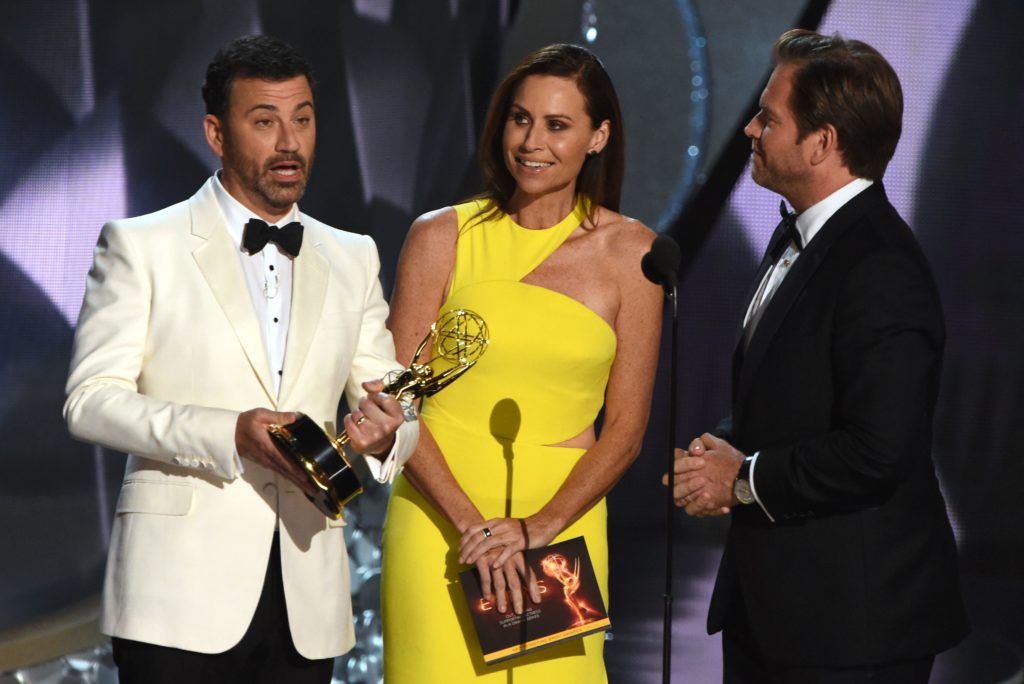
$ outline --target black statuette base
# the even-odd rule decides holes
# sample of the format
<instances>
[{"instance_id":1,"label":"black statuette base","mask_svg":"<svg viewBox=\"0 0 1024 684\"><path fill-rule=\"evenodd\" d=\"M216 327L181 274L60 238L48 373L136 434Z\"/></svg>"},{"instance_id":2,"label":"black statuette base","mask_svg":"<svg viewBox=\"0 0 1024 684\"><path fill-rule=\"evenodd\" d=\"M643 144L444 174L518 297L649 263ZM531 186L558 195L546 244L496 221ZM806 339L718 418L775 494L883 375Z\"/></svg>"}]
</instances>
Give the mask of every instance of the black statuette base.
<instances>
[{"instance_id":1,"label":"black statuette base","mask_svg":"<svg viewBox=\"0 0 1024 684\"><path fill-rule=\"evenodd\" d=\"M307 474L311 469L318 473L321 483L310 474L310 478L317 490L316 494L309 497L319 510L332 519L342 518L344 504L363 491L361 482L344 455L342 446L335 447L331 439L307 416L300 413L296 421L284 426L280 432L271 432L272 437L281 450L292 458Z\"/></svg>"}]
</instances>

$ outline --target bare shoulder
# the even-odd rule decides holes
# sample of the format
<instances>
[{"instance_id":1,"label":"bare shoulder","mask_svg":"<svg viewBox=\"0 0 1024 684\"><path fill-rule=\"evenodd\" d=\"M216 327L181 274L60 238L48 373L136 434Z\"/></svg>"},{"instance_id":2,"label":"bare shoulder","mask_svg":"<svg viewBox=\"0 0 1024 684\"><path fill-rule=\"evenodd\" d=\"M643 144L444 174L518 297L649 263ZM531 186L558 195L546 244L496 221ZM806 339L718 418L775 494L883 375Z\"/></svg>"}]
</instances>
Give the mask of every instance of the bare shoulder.
<instances>
[{"instance_id":1,"label":"bare shoulder","mask_svg":"<svg viewBox=\"0 0 1024 684\"><path fill-rule=\"evenodd\" d=\"M404 271L435 270L439 269L445 273L449 272L455 262L456 242L459 236L459 216L452 207L444 207L426 213L416 219L410 227L398 259L398 272L399 278Z\"/></svg>"},{"instance_id":2,"label":"bare shoulder","mask_svg":"<svg viewBox=\"0 0 1024 684\"><path fill-rule=\"evenodd\" d=\"M458 229L458 217L454 207L447 206L423 213L412 222L409 229L407 239L428 242L434 242L455 241Z\"/></svg>"},{"instance_id":3,"label":"bare shoulder","mask_svg":"<svg viewBox=\"0 0 1024 684\"><path fill-rule=\"evenodd\" d=\"M416 218L411 225L409 231L409 239L428 242L454 242L457 236L458 228L458 217L455 209L449 206L433 210L425 213Z\"/></svg>"},{"instance_id":4,"label":"bare shoulder","mask_svg":"<svg viewBox=\"0 0 1024 684\"><path fill-rule=\"evenodd\" d=\"M454 265L458 232L458 215L452 207L446 207L422 214L411 224L399 257L394 292L392 299L392 313L400 311L407 315L405 311L408 306L418 306L416 302L429 301L428 307L435 307L440 304Z\"/></svg>"},{"instance_id":5,"label":"bare shoulder","mask_svg":"<svg viewBox=\"0 0 1024 684\"><path fill-rule=\"evenodd\" d=\"M596 233L602 248L607 257L618 263L635 266L649 249L657 234L640 221L602 207L596 217Z\"/></svg>"}]
</instances>

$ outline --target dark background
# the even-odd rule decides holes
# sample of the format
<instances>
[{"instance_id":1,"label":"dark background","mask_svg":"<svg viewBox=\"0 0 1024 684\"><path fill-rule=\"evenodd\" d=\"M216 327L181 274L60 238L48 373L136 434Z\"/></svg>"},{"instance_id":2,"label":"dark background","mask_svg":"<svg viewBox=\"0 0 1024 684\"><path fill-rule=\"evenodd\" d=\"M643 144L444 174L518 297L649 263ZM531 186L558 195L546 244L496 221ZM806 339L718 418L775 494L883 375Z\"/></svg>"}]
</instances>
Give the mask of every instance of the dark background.
<instances>
[{"instance_id":1,"label":"dark background","mask_svg":"<svg viewBox=\"0 0 1024 684\"><path fill-rule=\"evenodd\" d=\"M303 210L333 225L373 235L380 247L386 292L408 224L419 213L455 202L479 189L472 156L483 115L496 80L527 51L554 41L581 42L600 54L619 90L626 120L628 161L623 211L680 240L686 251L681 291L679 444L715 424L728 407L728 364L743 295L775 221L777 198L752 184L744 169L748 146L737 135L768 74L770 42L785 29L801 24L865 40L882 50L901 76L907 101L903 139L884 182L891 198L918 235L935 271L945 306L949 337L936 425L935 459L961 553L962 578L975 633L965 644L939 660L935 682L1002 682L1019 675L1024 642L1024 460L1019 457L1024 399L1024 270L1018 265L1024 250L1018 185L1024 176L1024 58L1018 44L1024 27L1024 5L1016 0L809 1L616 0L351 0L347 2L227 0L184 0L173 4L122 0L17 0L0 9L0 425L5 436L0 452L0 650L5 635L97 593L123 458L69 439L60 416L70 343L95 238L104 220L151 211L189 197L218 165L200 136L202 72L218 46L243 33L266 32L291 42L314 61L318 74L318 157ZM612 682L660 682L664 540L663 490L658 482L668 453L666 348L645 450L610 497L613 632L606 656ZM715 682L721 670L717 639L703 635L703 622L726 521L691 521L677 514L675 544L674 682ZM355 507L350 536L360 645L335 671L343 681L375 681L379 668L378 545L384 491L376 491Z\"/></svg>"}]
</instances>

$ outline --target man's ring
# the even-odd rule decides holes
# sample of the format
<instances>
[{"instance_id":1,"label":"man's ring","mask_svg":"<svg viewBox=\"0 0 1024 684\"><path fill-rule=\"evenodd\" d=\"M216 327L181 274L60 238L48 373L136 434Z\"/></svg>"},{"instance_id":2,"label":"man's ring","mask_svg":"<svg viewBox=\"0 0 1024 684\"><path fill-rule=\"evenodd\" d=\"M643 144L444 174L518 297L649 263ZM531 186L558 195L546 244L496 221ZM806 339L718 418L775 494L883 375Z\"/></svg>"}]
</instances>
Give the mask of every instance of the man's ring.
<instances>
[{"instance_id":1,"label":"man's ring","mask_svg":"<svg viewBox=\"0 0 1024 684\"><path fill-rule=\"evenodd\" d=\"M489 528L486 527L481 530L485 538L489 538L493 535Z\"/></svg>"},{"instance_id":2,"label":"man's ring","mask_svg":"<svg viewBox=\"0 0 1024 684\"><path fill-rule=\"evenodd\" d=\"M367 416L363 415L359 417L359 418L355 423L357 426L362 424L366 419L366 417Z\"/></svg>"}]
</instances>

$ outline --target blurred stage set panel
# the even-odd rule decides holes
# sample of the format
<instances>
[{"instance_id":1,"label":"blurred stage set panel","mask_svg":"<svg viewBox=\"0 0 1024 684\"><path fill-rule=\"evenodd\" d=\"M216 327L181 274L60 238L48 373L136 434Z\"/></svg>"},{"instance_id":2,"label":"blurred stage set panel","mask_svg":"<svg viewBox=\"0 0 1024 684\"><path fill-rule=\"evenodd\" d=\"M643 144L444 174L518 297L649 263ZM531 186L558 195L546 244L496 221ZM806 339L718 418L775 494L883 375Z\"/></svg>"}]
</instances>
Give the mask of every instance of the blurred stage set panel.
<instances>
[{"instance_id":1,"label":"blurred stage set panel","mask_svg":"<svg viewBox=\"0 0 1024 684\"><path fill-rule=\"evenodd\" d=\"M1016 0L794 0L717 2L706 0L360 0L329 3L312 0L184 0L178 3L118 0L15 0L4 3L0 25L0 232L0 380L0 416L6 435L0 460L0 683L117 682L105 639L94 630L107 541L124 464L123 456L70 440L60 415L71 339L95 239L104 220L152 211L190 196L218 164L202 140L200 83L215 49L238 35L262 32L285 38L313 60L317 73L318 155L303 210L336 226L372 235L380 247L386 292L408 225L417 215L476 193L475 141L495 82L528 51L558 40L588 45L603 59L618 89L626 122L628 165L623 210L687 246L682 286L679 444L714 425L726 409L729 359L741 299L777 219L777 198L748 180L746 143L737 136L769 73L769 46L781 31L804 22L870 42L891 60L906 89L905 132L884 183L893 201L917 233L934 267L946 310L949 338L934 453L962 555L963 580L974 632L965 644L939 659L933 682L983 684L1019 681L1024 647L1024 459L1010 457L1023 441L1024 363L1016 354L1024 344L1024 272L1016 263L1024 248L1018 191L1024 145L1024 57L1017 46L1024 24L1024 6ZM663 504L660 477L666 452L667 363L660 374L645 450L610 497L612 633L605 652L611 683L660 683ZM677 519L673 682L720 682L719 639L705 636L703 622L727 522L687 520ZM358 646L335 663L335 682L379 683L382 671L379 611L380 538L387 488L373 486L350 507L348 537Z\"/></svg>"}]
</instances>

